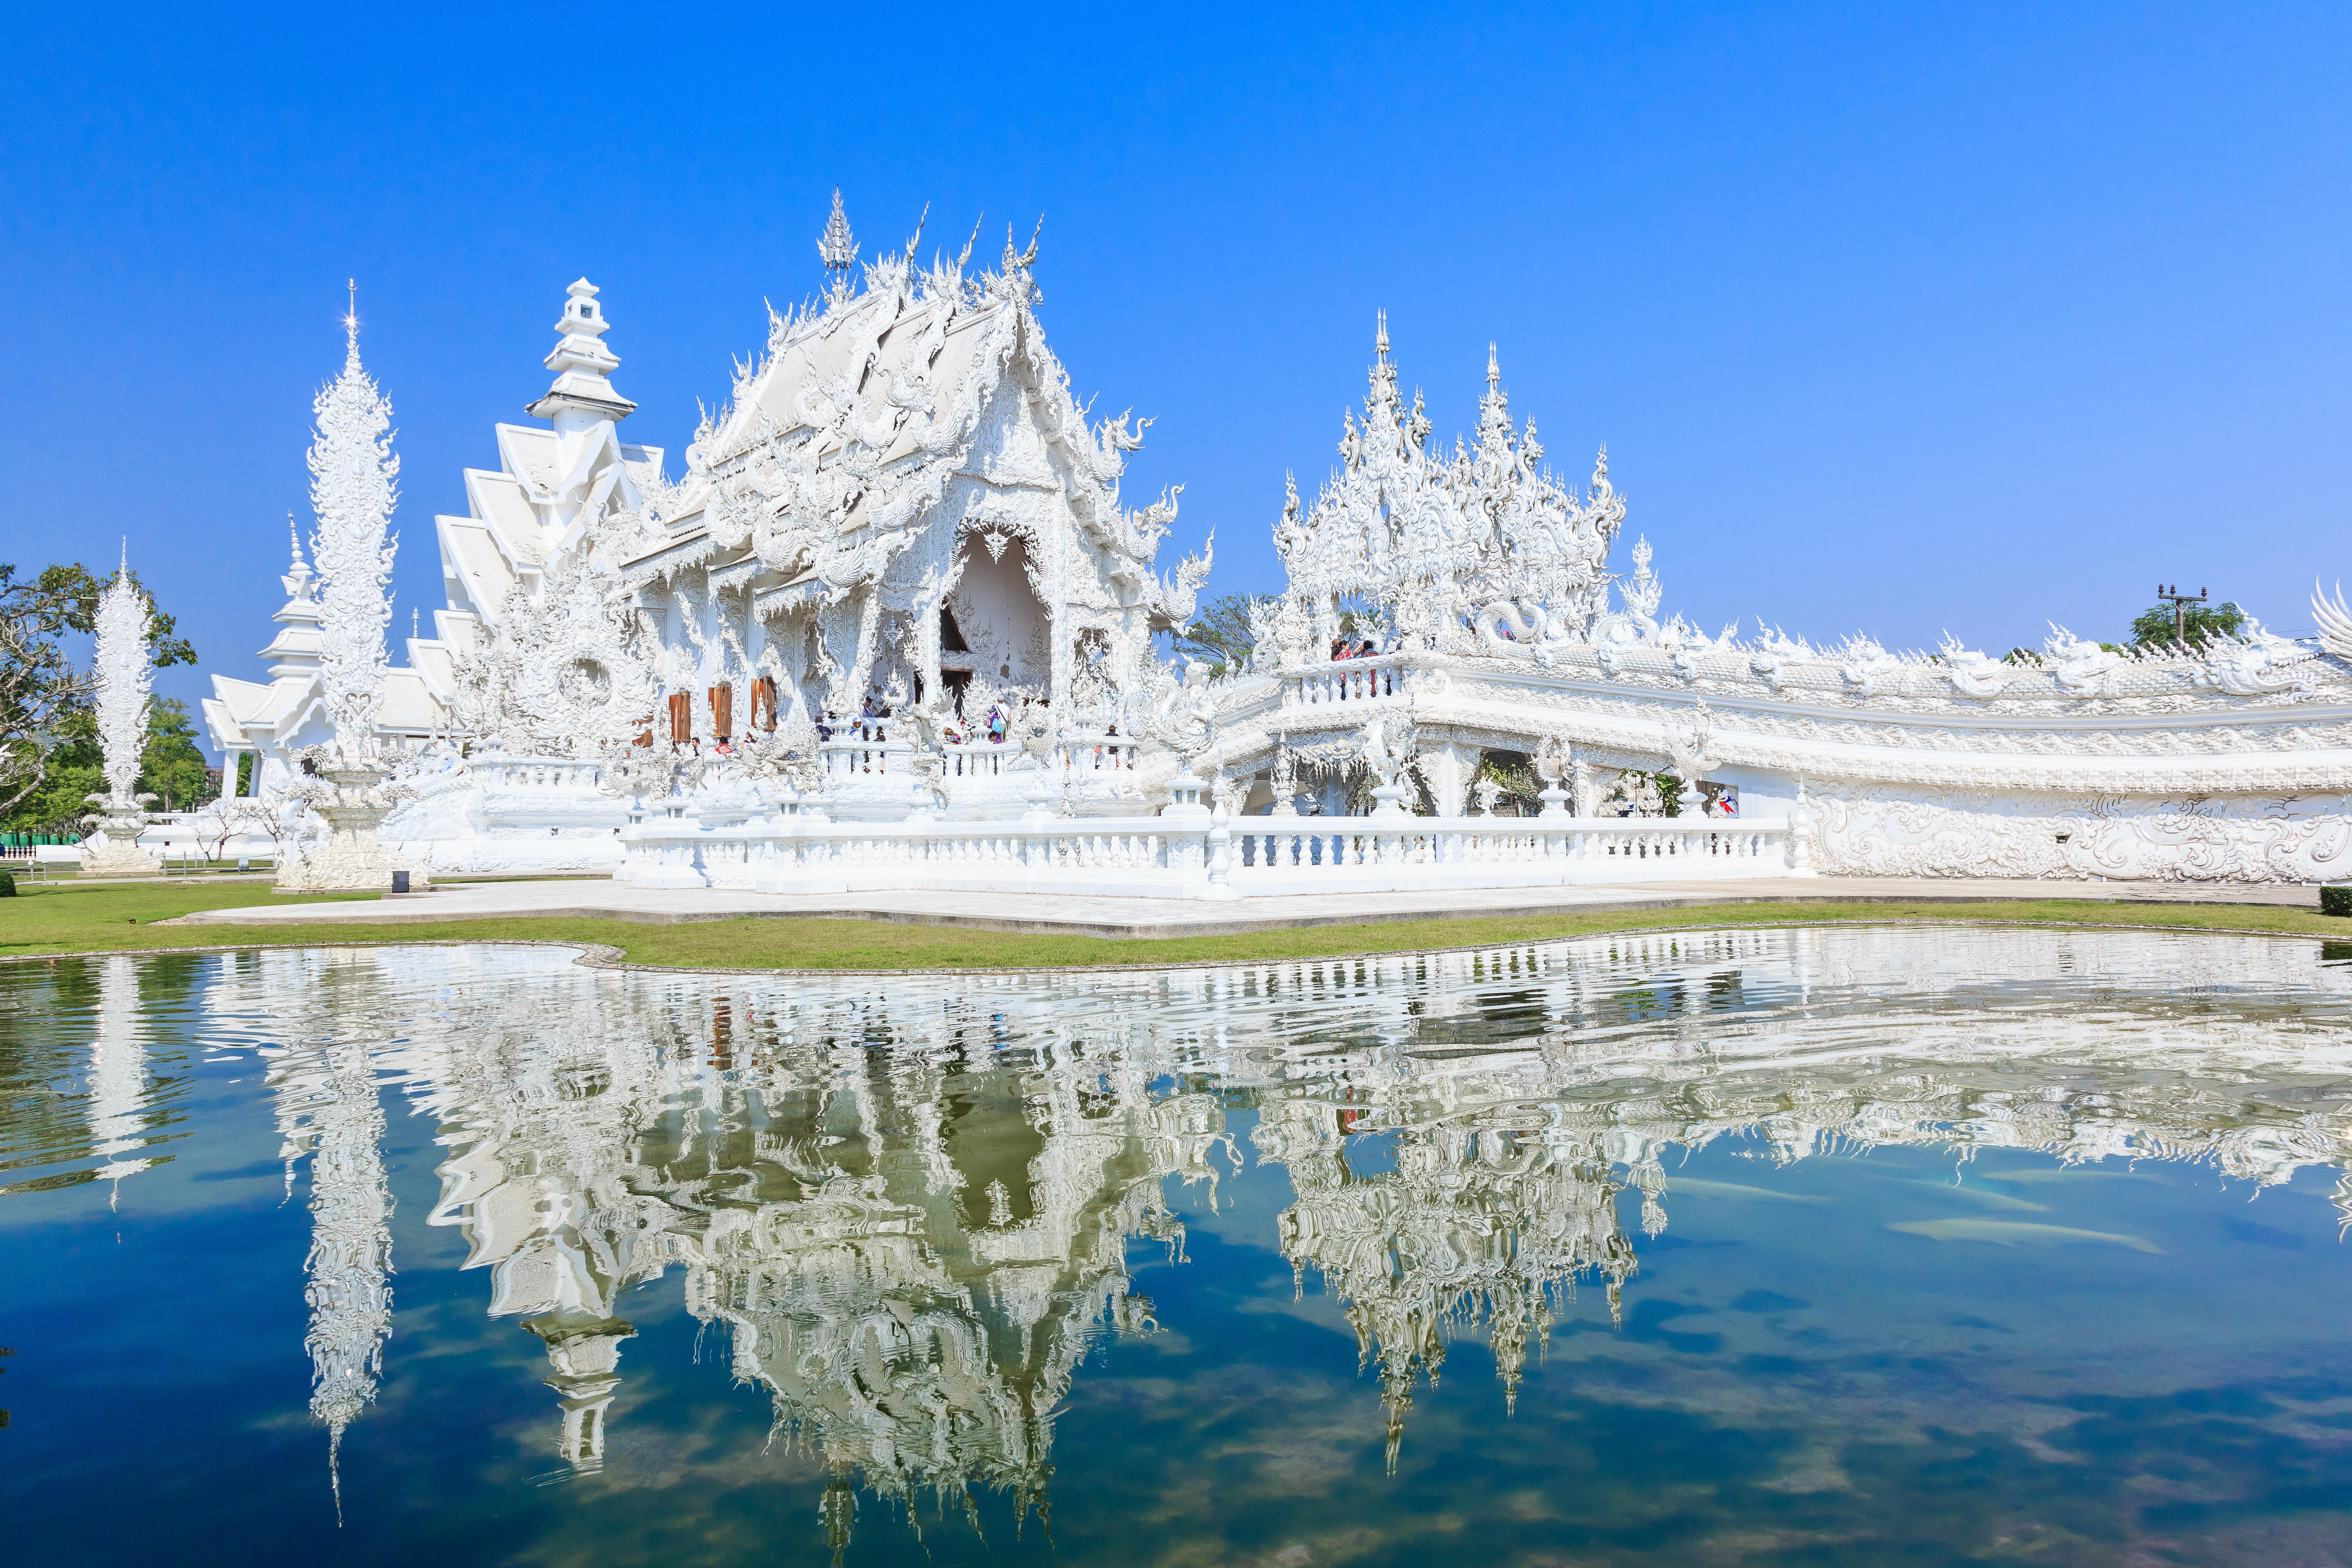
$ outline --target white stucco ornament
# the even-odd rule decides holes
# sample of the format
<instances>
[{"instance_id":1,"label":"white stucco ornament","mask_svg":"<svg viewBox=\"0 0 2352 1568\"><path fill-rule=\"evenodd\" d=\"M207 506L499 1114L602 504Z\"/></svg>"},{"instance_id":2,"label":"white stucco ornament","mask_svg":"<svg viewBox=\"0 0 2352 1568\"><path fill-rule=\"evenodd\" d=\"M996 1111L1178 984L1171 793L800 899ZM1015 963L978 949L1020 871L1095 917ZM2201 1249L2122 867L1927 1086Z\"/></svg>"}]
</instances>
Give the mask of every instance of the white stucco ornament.
<instances>
[{"instance_id":1,"label":"white stucco ornament","mask_svg":"<svg viewBox=\"0 0 2352 1568\"><path fill-rule=\"evenodd\" d=\"M80 848L82 871L99 875L152 875L163 869L160 853L140 847L137 839L150 818L144 805L157 797L134 792L147 736L152 670L147 643L150 614L147 597L129 579L126 543L118 574L100 596L95 620L96 718L107 789L87 798L99 810L84 819L93 829Z\"/></svg>"},{"instance_id":2,"label":"white stucco ornament","mask_svg":"<svg viewBox=\"0 0 2352 1568\"><path fill-rule=\"evenodd\" d=\"M387 593L396 549L388 533L399 459L392 453L391 406L361 363L355 305L347 319L347 357L341 372L313 401L317 432L309 454L312 504L317 519L311 552L319 575L324 689L338 746L353 758L374 750L374 723L388 661L384 631L393 612Z\"/></svg>"},{"instance_id":3,"label":"white stucco ornament","mask_svg":"<svg viewBox=\"0 0 2352 1568\"><path fill-rule=\"evenodd\" d=\"M398 871L412 870L410 891L422 891L423 873L379 840L376 828L412 789L390 783L396 770L415 765L415 752L386 745L376 731L387 673L385 631L392 611L387 591L394 552L388 531L399 460L391 451L391 408L359 358L355 302L347 321L347 357L341 373L315 399L316 434L309 457L316 519L311 552L322 583L318 593L320 680L334 739L295 752L299 773L285 792L324 825L324 834L298 840L278 857L276 885L284 891L389 890Z\"/></svg>"}]
</instances>

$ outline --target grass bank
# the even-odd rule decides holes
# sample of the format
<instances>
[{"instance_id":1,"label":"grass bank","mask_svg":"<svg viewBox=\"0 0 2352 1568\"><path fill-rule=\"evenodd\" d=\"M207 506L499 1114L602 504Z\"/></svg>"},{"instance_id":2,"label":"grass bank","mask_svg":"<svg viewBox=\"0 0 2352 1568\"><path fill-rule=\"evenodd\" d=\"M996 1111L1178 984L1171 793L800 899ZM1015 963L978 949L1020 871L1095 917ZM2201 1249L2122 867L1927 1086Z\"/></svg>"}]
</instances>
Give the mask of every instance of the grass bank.
<instances>
[{"instance_id":1,"label":"grass bank","mask_svg":"<svg viewBox=\"0 0 2352 1568\"><path fill-rule=\"evenodd\" d=\"M200 910L290 902L253 885L212 888L138 884L30 889L16 900L0 900L0 958L133 950L336 945L517 940L600 944L619 950L631 963L696 969L983 970L1130 966L1300 959L1561 939L1624 931L1900 921L2116 926L2271 932L2352 942L2352 921L2265 906L2156 905L2062 900L1918 904L1796 900L1530 917L1453 919L1147 940L1012 933L856 920L756 919L661 926L596 918L531 918L388 924L155 927L152 922Z\"/></svg>"}]
</instances>

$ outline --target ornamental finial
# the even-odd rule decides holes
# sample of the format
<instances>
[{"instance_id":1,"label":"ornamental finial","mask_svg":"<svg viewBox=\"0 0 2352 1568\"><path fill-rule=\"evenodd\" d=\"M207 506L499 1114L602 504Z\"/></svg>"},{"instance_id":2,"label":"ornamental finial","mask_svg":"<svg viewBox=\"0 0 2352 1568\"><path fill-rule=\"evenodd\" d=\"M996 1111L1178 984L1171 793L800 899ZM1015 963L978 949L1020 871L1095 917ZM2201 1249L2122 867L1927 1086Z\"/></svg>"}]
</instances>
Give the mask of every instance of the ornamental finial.
<instances>
[{"instance_id":1,"label":"ornamental finial","mask_svg":"<svg viewBox=\"0 0 2352 1568\"><path fill-rule=\"evenodd\" d=\"M837 186L834 193L830 216L818 245L821 259L833 282L834 293L845 293L850 270L856 260L859 249L846 218L840 190Z\"/></svg>"},{"instance_id":2,"label":"ornamental finial","mask_svg":"<svg viewBox=\"0 0 2352 1568\"><path fill-rule=\"evenodd\" d=\"M343 320L347 331L347 363L358 363L356 299L356 279L349 279L347 282L348 300L346 316Z\"/></svg>"},{"instance_id":3,"label":"ornamental finial","mask_svg":"<svg viewBox=\"0 0 2352 1568\"><path fill-rule=\"evenodd\" d=\"M1024 271L1033 265L1038 253L1038 247L1045 219L1042 214L1026 250L1015 251L1013 226L1008 225L1007 241L1003 259L1003 271L1008 278L1017 271Z\"/></svg>"},{"instance_id":4,"label":"ornamental finial","mask_svg":"<svg viewBox=\"0 0 2352 1568\"><path fill-rule=\"evenodd\" d=\"M1390 351L1390 342L1384 309L1377 312L1376 353L1381 363L1385 363Z\"/></svg>"},{"instance_id":5,"label":"ornamental finial","mask_svg":"<svg viewBox=\"0 0 2352 1568\"><path fill-rule=\"evenodd\" d=\"M1496 343L1490 340L1488 363L1486 371L1486 381L1490 387L1499 385L1499 372Z\"/></svg>"}]
</instances>

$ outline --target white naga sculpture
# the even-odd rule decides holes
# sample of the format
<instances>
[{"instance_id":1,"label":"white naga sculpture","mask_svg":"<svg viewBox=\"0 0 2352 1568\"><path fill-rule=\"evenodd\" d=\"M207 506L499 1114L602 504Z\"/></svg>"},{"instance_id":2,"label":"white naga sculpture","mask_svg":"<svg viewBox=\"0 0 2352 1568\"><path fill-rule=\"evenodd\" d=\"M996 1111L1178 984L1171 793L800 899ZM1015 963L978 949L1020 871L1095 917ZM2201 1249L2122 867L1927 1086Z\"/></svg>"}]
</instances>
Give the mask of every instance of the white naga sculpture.
<instances>
[{"instance_id":1,"label":"white naga sculpture","mask_svg":"<svg viewBox=\"0 0 2352 1568\"><path fill-rule=\"evenodd\" d=\"M134 792L146 742L152 673L148 645L151 611L147 597L129 578L126 544L119 573L100 596L95 620L96 716L107 788L87 799L100 809L86 818L93 829L79 849L82 871L100 875L149 875L163 869L161 854L139 847L138 838L150 819L143 804L157 797Z\"/></svg>"}]
</instances>

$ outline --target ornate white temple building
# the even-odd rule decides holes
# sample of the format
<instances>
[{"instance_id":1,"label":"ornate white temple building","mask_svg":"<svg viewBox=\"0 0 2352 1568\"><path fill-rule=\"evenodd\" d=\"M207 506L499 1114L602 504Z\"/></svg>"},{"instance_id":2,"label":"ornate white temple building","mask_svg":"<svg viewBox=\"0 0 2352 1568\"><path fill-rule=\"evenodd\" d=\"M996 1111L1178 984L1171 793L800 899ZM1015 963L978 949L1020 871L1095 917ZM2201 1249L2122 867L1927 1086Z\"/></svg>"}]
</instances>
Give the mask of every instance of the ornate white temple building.
<instances>
[{"instance_id":1,"label":"ornate white temple building","mask_svg":"<svg viewBox=\"0 0 2352 1568\"><path fill-rule=\"evenodd\" d=\"M1338 468L1310 505L1293 488L1273 526L1288 583L1254 613L1254 654L1215 676L1156 657L1152 638L1190 620L1210 557L1158 567L1176 498L1129 509L1118 486L1140 427L1089 418L1038 323L1031 246L975 274L964 253L920 267L914 242L863 265L839 204L819 246L831 285L812 309L782 314L668 479L662 449L628 443L597 289L572 284L532 424L496 427L497 468L467 470L467 515L435 520L448 604L383 679L379 735L413 747L403 805L382 833L420 868L607 869L646 884L819 892L894 886L1183 895L1840 873L2311 882L2352 870L2352 614L2320 597L2315 638L2246 635L2157 654L2119 651L2055 630L2039 656L2001 658L1953 644L1928 654L1701 630L1667 613L1647 541L1614 561L1627 510L1600 458L1583 490L1553 477L1531 424L1516 425L1492 350L1474 440L1439 444L1419 395L1406 401L1382 320L1362 411L1344 421ZM257 793L283 790L295 750L325 731L319 613L298 543L267 684L219 679L205 711L216 745L259 755ZM1540 816L1501 818L1473 784L1488 758L1531 769L1548 786Z\"/></svg>"}]
</instances>

